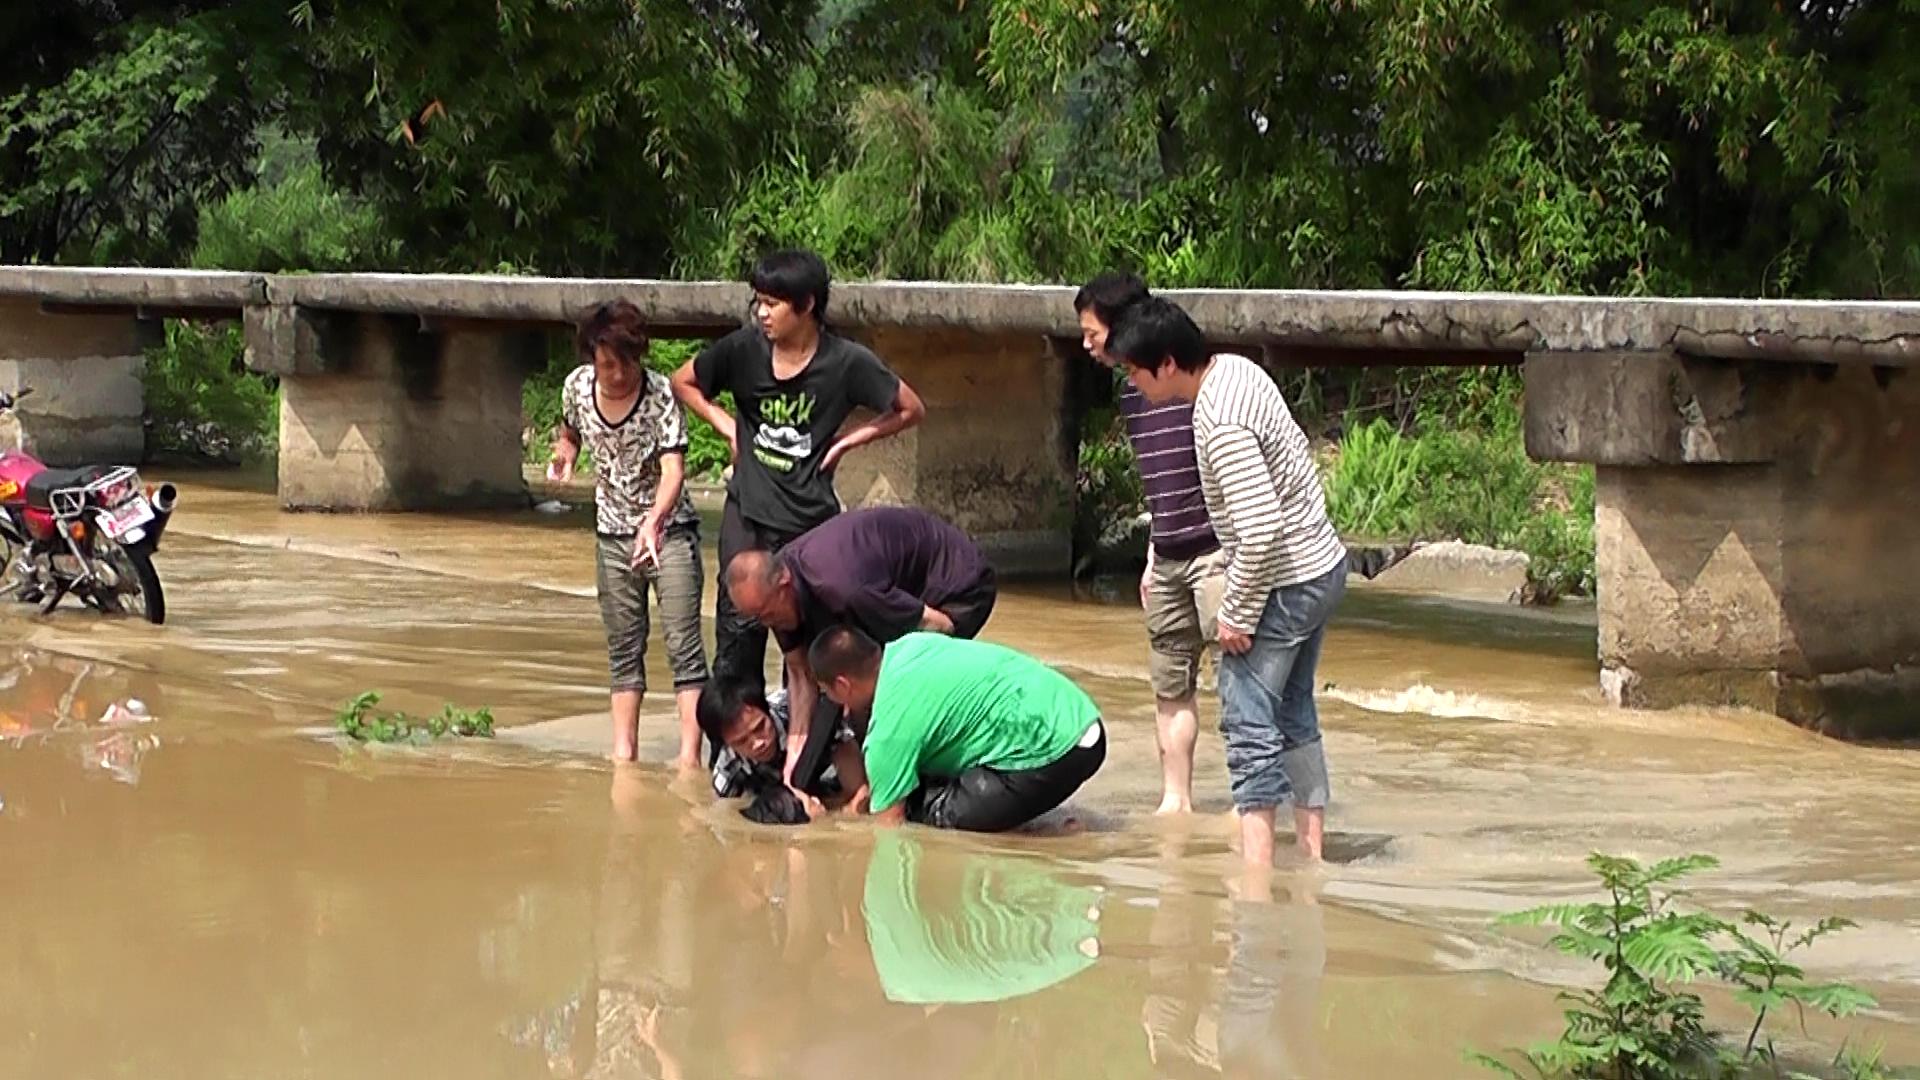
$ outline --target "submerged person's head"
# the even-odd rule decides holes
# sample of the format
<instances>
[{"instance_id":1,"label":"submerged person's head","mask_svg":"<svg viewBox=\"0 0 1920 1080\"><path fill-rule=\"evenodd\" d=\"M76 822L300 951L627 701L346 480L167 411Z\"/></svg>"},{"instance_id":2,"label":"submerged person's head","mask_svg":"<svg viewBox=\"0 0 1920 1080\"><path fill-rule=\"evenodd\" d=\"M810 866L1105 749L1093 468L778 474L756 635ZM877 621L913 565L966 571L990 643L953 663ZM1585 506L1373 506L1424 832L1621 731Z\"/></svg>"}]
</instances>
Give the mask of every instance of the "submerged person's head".
<instances>
[{"instance_id":1,"label":"submerged person's head","mask_svg":"<svg viewBox=\"0 0 1920 1080\"><path fill-rule=\"evenodd\" d=\"M814 252L803 250L781 250L762 257L753 269L748 282L754 293L754 317L763 333L775 343L790 340L810 323L817 329L824 321L829 294L830 274L823 260Z\"/></svg>"},{"instance_id":2,"label":"submerged person's head","mask_svg":"<svg viewBox=\"0 0 1920 1080\"><path fill-rule=\"evenodd\" d=\"M798 596L791 571L773 554L760 550L748 550L735 555L725 569L725 584L732 603L741 615L771 629L790 632L798 628L800 623Z\"/></svg>"},{"instance_id":3,"label":"submerged person's head","mask_svg":"<svg viewBox=\"0 0 1920 1080\"><path fill-rule=\"evenodd\" d=\"M1191 396L1183 390L1206 365L1212 354L1204 335L1188 314L1178 305L1159 297L1149 297L1126 309L1105 345L1108 352L1126 365L1130 382L1151 402L1158 404Z\"/></svg>"},{"instance_id":4,"label":"submerged person's head","mask_svg":"<svg viewBox=\"0 0 1920 1080\"><path fill-rule=\"evenodd\" d=\"M1097 275L1081 287L1075 296L1074 305L1083 334L1082 345L1095 360L1114 367L1118 362L1107 349L1112 330L1126 310L1149 297L1148 288L1138 276L1128 272L1108 271Z\"/></svg>"},{"instance_id":5,"label":"submerged person's head","mask_svg":"<svg viewBox=\"0 0 1920 1080\"><path fill-rule=\"evenodd\" d=\"M580 322L576 330L575 345L581 363L592 364L598 386L611 397L623 398L635 392L641 384L646 358L650 350L650 341L643 316L635 305L625 299L600 304Z\"/></svg>"},{"instance_id":6,"label":"submerged person's head","mask_svg":"<svg viewBox=\"0 0 1920 1080\"><path fill-rule=\"evenodd\" d=\"M697 721L703 733L715 744L725 746L741 759L758 764L769 764L775 761L781 747L781 737L773 718L771 707L759 686L749 682L715 678L708 681L701 691L696 708Z\"/></svg>"},{"instance_id":7,"label":"submerged person's head","mask_svg":"<svg viewBox=\"0 0 1920 1080\"><path fill-rule=\"evenodd\" d=\"M809 647L808 658L809 667L822 692L846 711L850 719L865 714L871 707L876 689L882 653L881 646L859 630L848 626L836 626L822 633Z\"/></svg>"}]
</instances>

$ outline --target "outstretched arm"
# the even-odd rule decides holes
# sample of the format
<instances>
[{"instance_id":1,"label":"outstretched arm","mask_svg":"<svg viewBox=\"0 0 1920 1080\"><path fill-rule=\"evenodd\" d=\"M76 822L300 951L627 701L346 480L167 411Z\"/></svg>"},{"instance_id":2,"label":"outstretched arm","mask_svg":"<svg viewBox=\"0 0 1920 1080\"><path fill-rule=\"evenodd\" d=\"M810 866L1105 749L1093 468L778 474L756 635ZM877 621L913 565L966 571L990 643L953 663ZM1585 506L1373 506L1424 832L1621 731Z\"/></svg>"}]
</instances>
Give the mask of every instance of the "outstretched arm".
<instances>
[{"instance_id":1,"label":"outstretched arm","mask_svg":"<svg viewBox=\"0 0 1920 1080\"><path fill-rule=\"evenodd\" d=\"M797 648L784 654L788 687L789 716L783 779L789 787L795 787L794 772L810 734L814 708L818 695L818 686L806 661L804 649Z\"/></svg>"}]
</instances>

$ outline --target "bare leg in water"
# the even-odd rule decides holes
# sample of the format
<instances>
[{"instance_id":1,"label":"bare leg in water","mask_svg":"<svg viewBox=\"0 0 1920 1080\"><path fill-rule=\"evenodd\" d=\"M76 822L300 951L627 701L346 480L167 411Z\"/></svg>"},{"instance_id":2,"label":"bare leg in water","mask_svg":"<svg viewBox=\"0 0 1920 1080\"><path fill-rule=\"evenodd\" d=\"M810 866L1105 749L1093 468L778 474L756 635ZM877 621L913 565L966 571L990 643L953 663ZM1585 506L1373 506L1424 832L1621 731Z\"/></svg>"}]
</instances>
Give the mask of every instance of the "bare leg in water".
<instances>
[{"instance_id":1,"label":"bare leg in water","mask_svg":"<svg viewBox=\"0 0 1920 1080\"><path fill-rule=\"evenodd\" d=\"M1192 809L1192 775L1197 733L1197 703L1194 694L1180 699L1156 699L1157 746L1163 773L1163 799L1155 813L1162 815L1190 813Z\"/></svg>"},{"instance_id":2,"label":"bare leg in water","mask_svg":"<svg viewBox=\"0 0 1920 1080\"><path fill-rule=\"evenodd\" d=\"M639 714L644 695L641 690L613 690L611 694L611 708L613 743L612 758L617 762L633 762L637 756L637 734Z\"/></svg>"},{"instance_id":3,"label":"bare leg in water","mask_svg":"<svg viewBox=\"0 0 1920 1080\"><path fill-rule=\"evenodd\" d=\"M681 771L699 770L702 764L700 758L702 734L697 722L696 709L701 687L682 687L676 691L679 737L679 752L673 764Z\"/></svg>"}]
</instances>

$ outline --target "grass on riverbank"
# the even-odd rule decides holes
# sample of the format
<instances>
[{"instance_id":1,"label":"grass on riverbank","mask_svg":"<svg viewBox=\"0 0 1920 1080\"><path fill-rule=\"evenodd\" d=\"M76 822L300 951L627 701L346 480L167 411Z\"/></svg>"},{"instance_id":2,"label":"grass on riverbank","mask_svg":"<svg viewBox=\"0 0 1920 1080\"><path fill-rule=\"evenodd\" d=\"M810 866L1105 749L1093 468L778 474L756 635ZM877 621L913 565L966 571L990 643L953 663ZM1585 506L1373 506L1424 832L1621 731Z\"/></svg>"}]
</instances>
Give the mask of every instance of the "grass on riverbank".
<instances>
[{"instance_id":1,"label":"grass on riverbank","mask_svg":"<svg viewBox=\"0 0 1920 1080\"><path fill-rule=\"evenodd\" d=\"M1591 595L1594 585L1594 473L1591 467L1536 462L1527 457L1519 430L1465 431L1432 427L1406 434L1380 419L1355 426L1326 456L1323 472L1330 512L1343 536L1395 540L1456 540L1525 552L1530 557L1529 580L1535 598L1546 602L1562 596Z\"/></svg>"}]
</instances>

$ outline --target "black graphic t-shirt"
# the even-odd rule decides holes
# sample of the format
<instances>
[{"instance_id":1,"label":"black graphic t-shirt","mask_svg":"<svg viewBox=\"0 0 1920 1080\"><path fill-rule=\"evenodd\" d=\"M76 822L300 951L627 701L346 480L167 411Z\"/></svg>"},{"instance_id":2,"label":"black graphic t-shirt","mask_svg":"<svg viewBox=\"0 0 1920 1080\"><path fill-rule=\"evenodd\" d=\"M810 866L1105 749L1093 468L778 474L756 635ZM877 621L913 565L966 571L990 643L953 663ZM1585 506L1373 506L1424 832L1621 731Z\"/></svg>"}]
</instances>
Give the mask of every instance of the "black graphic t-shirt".
<instances>
[{"instance_id":1,"label":"black graphic t-shirt","mask_svg":"<svg viewBox=\"0 0 1920 1080\"><path fill-rule=\"evenodd\" d=\"M725 390L733 393L740 452L728 490L746 519L776 532L796 535L833 516L840 508L830 474L819 466L854 407L864 407L878 413L894 408L900 379L866 347L823 330L814 355L801 373L786 381L774 378L771 344L757 326L746 326L709 345L693 361L697 384L710 400Z\"/></svg>"}]
</instances>

